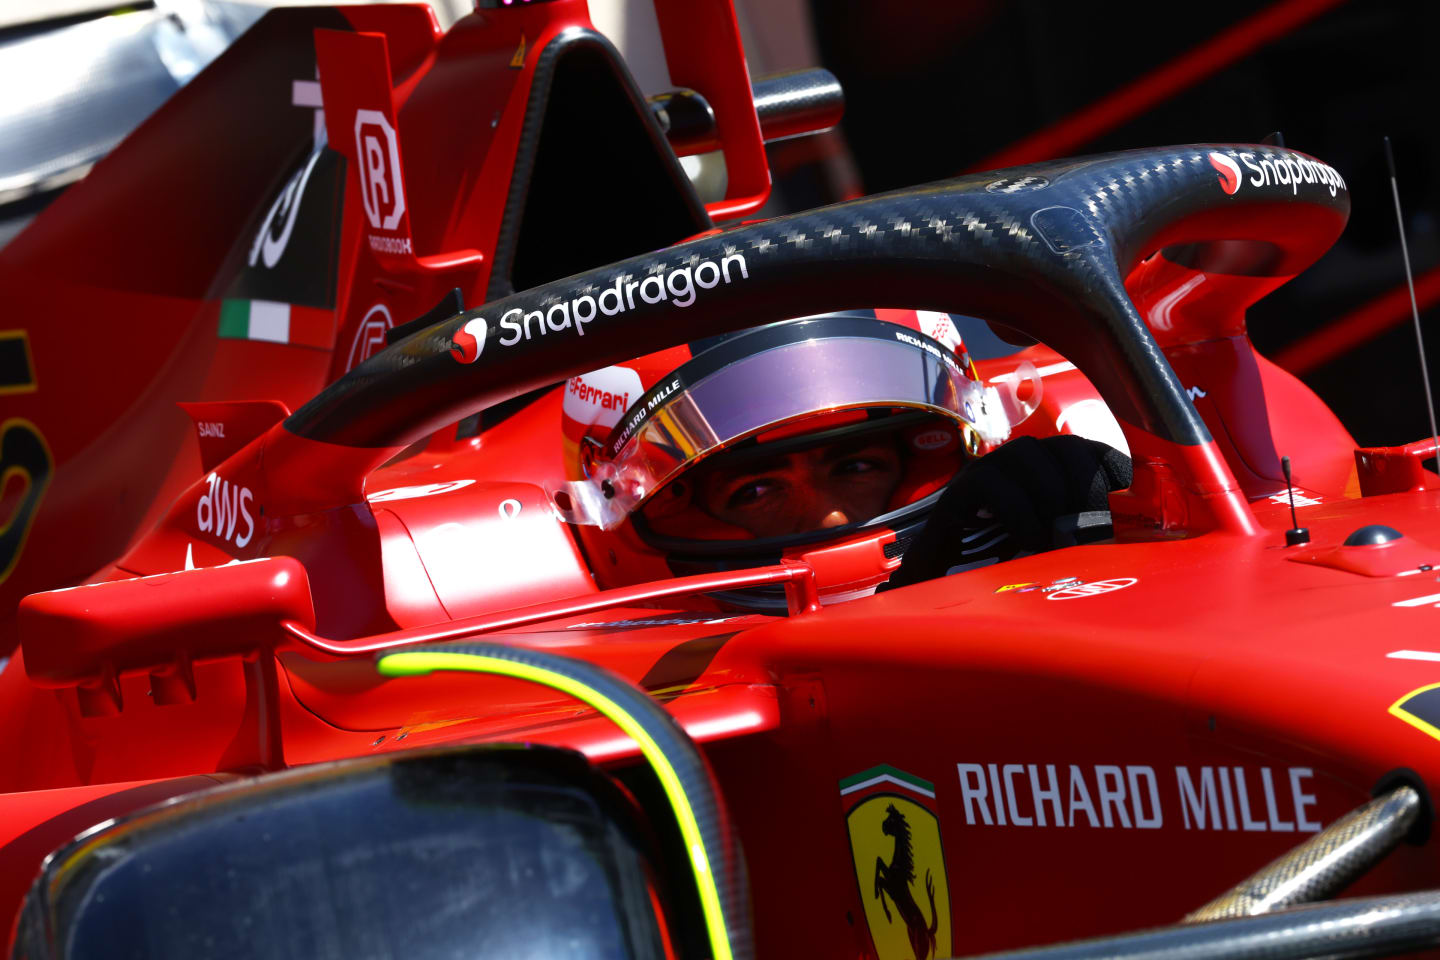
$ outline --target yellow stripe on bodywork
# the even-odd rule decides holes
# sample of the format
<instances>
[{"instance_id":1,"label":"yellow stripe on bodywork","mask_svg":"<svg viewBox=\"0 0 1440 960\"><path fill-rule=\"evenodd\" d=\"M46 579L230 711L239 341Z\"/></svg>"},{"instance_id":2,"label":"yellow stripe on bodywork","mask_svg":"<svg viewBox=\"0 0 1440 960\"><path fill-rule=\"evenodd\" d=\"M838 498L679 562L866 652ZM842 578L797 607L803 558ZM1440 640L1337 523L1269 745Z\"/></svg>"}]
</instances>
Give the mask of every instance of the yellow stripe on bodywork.
<instances>
[{"instance_id":1,"label":"yellow stripe on bodywork","mask_svg":"<svg viewBox=\"0 0 1440 960\"><path fill-rule=\"evenodd\" d=\"M1387 712L1432 737L1440 741L1440 728L1422 719L1416 715L1404 709L1403 704L1420 694L1439 688L1440 683L1435 683L1407 692L1388 708Z\"/></svg>"},{"instance_id":2,"label":"yellow stripe on bodywork","mask_svg":"<svg viewBox=\"0 0 1440 960\"><path fill-rule=\"evenodd\" d=\"M597 690L574 678L540 667L485 655L448 652L401 652L383 656L376 666L382 675L394 677L422 675L439 670L449 670L501 675L529 681L559 690L591 706L617 725L638 744L643 755L655 771L676 815L695 875L710 943L715 960L734 960L719 896L691 802L666 754L629 712Z\"/></svg>"}]
</instances>

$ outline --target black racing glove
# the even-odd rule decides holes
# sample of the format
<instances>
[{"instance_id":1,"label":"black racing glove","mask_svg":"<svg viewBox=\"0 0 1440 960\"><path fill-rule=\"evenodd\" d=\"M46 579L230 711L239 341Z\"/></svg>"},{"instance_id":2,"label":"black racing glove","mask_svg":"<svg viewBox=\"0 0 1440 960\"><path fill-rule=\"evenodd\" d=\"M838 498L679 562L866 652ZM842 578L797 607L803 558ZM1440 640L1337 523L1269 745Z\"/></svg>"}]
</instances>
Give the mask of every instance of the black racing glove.
<instances>
[{"instance_id":1,"label":"black racing glove","mask_svg":"<svg viewBox=\"0 0 1440 960\"><path fill-rule=\"evenodd\" d=\"M1056 518L1096 511L1108 511L1108 492L1128 488L1133 480L1131 458L1106 444L1070 434L1039 439L1025 435L1009 441L992 452L966 465L952 480L935 505L923 530L906 551L901 565L882 589L890 589L1056 547Z\"/></svg>"}]
</instances>

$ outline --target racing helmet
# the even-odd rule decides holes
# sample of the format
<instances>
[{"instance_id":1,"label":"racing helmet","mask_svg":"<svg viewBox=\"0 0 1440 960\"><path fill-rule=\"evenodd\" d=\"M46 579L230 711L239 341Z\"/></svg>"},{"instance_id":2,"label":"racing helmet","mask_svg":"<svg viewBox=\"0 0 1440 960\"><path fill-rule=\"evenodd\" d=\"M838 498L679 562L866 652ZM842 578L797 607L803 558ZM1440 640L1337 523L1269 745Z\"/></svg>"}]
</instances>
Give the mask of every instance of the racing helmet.
<instances>
[{"instance_id":1,"label":"racing helmet","mask_svg":"<svg viewBox=\"0 0 1440 960\"><path fill-rule=\"evenodd\" d=\"M557 510L573 527L598 584L603 588L802 559L815 569L823 603L869 594L895 569L943 488L965 461L1004 441L1039 402L1039 379L1029 365L999 384L984 385L949 315L922 311L854 310L778 322L665 350L572 378L564 386L562 429L568 483L552 492ZM783 588L777 586L713 595L726 606L760 610L784 609ZM766 483L772 470L793 481Z\"/></svg>"}]
</instances>

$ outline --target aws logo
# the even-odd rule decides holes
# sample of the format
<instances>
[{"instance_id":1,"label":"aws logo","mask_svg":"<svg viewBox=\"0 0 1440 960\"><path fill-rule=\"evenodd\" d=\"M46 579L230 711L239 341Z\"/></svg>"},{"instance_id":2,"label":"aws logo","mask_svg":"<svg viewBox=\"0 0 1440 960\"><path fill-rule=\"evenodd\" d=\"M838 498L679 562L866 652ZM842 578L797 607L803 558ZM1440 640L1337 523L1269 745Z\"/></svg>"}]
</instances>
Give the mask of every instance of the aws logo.
<instances>
[{"instance_id":1,"label":"aws logo","mask_svg":"<svg viewBox=\"0 0 1440 960\"><path fill-rule=\"evenodd\" d=\"M883 764L839 781L842 801L849 804L846 824L866 921L878 960L926 960L950 956L952 942L949 891L933 784L891 766Z\"/></svg>"},{"instance_id":2,"label":"aws logo","mask_svg":"<svg viewBox=\"0 0 1440 960\"><path fill-rule=\"evenodd\" d=\"M1223 154L1216 152L1211 152L1208 156L1209 161L1219 175L1221 185L1227 195L1234 195L1240 187L1241 177L1240 168L1234 160Z\"/></svg>"},{"instance_id":3,"label":"aws logo","mask_svg":"<svg viewBox=\"0 0 1440 960\"><path fill-rule=\"evenodd\" d=\"M488 323L484 318L478 317L467 321L452 337L451 354L460 363L473 363L483 351L488 331Z\"/></svg>"},{"instance_id":4,"label":"aws logo","mask_svg":"<svg viewBox=\"0 0 1440 960\"><path fill-rule=\"evenodd\" d=\"M249 508L253 500L253 492L248 488L225 480L213 471L206 479L210 488L198 499L196 521L200 531L212 534L218 538L232 543L239 548L245 547L252 539L255 531L255 523ZM236 528L239 521L243 521L243 527Z\"/></svg>"}]
</instances>

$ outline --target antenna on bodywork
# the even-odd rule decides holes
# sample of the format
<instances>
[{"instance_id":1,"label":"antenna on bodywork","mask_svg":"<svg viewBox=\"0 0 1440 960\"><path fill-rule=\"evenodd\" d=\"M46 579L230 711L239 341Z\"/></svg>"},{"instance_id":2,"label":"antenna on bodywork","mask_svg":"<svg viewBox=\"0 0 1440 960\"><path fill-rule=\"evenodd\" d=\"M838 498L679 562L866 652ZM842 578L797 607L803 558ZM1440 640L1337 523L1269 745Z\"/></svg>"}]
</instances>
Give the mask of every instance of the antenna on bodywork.
<instances>
[{"instance_id":1,"label":"antenna on bodywork","mask_svg":"<svg viewBox=\"0 0 1440 960\"><path fill-rule=\"evenodd\" d=\"M1282 456L1281 461L1282 470L1287 487L1287 492L1292 520L1292 528L1286 531L1286 546L1292 546L1301 545L1309 542L1310 538L1308 528L1299 527L1295 504L1295 492L1293 482L1291 463L1289 456Z\"/></svg>"},{"instance_id":2,"label":"antenna on bodywork","mask_svg":"<svg viewBox=\"0 0 1440 960\"><path fill-rule=\"evenodd\" d=\"M1408 288L1426 398L1426 406L1431 429L1430 435L1435 444L1435 454L1440 462L1440 429L1437 429L1435 411L1415 292L1411 265L1403 222L1396 171L1390 137L1384 138L1384 148L1392 191Z\"/></svg>"}]
</instances>

